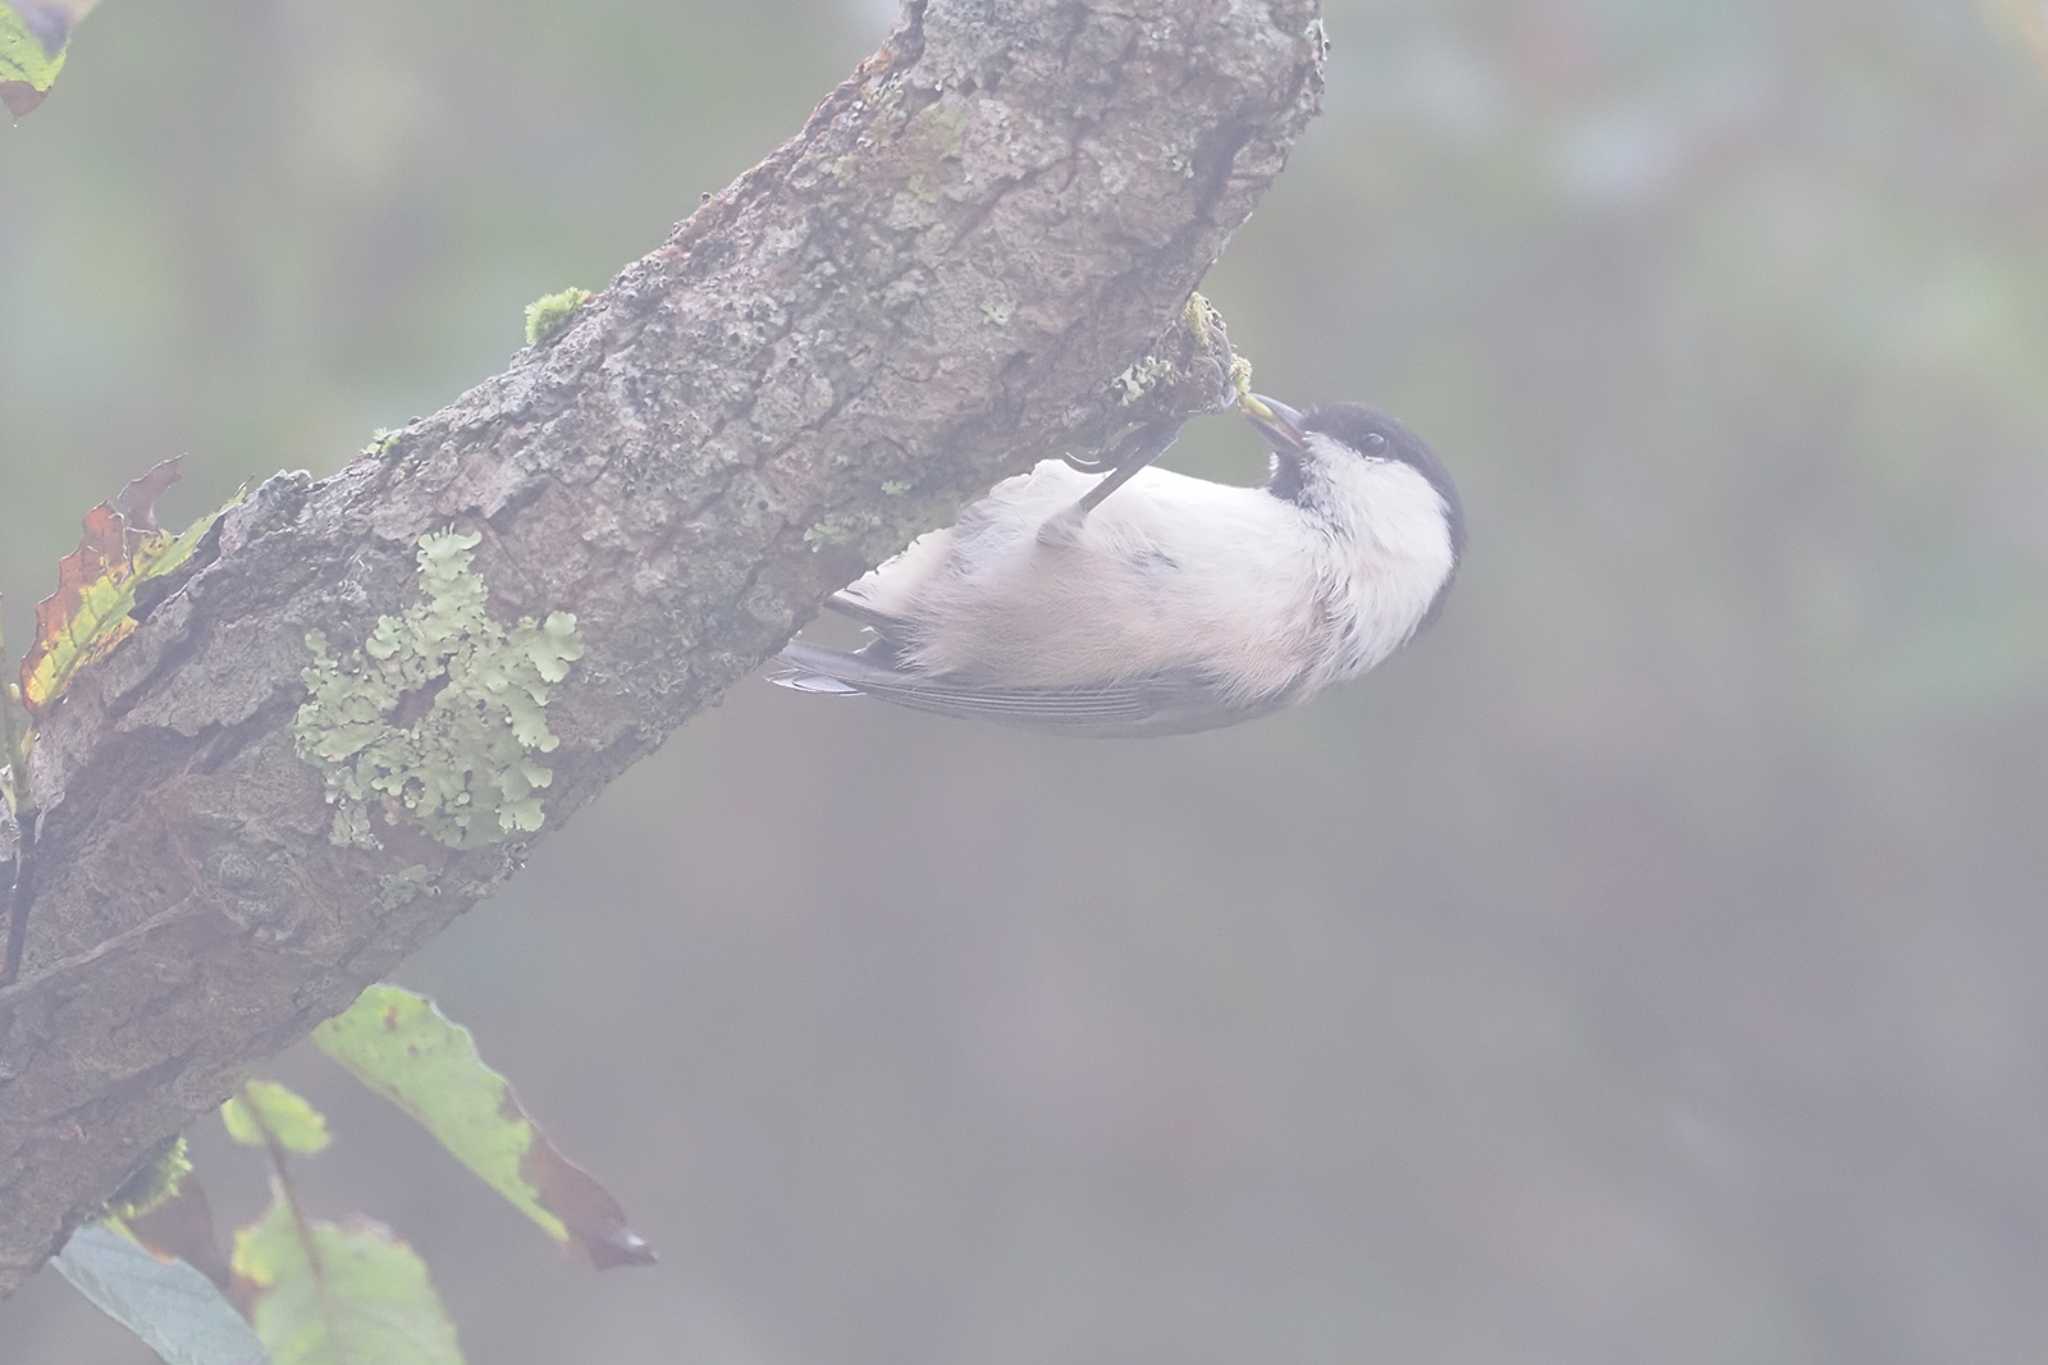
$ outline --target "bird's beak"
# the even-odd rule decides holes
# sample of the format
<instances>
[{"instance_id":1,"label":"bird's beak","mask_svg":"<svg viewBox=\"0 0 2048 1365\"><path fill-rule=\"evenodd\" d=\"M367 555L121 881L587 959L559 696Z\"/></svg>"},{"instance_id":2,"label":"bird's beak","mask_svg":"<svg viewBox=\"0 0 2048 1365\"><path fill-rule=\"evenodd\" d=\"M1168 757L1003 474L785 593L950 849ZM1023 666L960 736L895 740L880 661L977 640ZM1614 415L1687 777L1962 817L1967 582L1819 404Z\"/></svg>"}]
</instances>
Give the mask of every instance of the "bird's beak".
<instances>
[{"instance_id":1,"label":"bird's beak","mask_svg":"<svg viewBox=\"0 0 2048 1365\"><path fill-rule=\"evenodd\" d=\"M1296 452L1302 448L1305 437L1302 414L1285 404L1264 395L1246 393L1241 397L1238 406L1243 415L1282 452Z\"/></svg>"}]
</instances>

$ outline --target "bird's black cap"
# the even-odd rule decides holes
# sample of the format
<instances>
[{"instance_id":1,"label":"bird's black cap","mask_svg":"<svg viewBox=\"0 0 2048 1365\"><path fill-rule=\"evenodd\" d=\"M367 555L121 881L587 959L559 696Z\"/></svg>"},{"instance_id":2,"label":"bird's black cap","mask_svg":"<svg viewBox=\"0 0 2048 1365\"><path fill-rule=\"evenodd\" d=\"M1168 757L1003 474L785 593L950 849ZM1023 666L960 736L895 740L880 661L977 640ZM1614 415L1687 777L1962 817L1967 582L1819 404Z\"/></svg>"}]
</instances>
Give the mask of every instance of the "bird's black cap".
<instances>
[{"instance_id":1,"label":"bird's black cap","mask_svg":"<svg viewBox=\"0 0 2048 1365\"><path fill-rule=\"evenodd\" d=\"M1448 470L1425 441L1389 415L1361 404L1340 403L1318 406L1301 417L1302 431L1323 433L1368 457L1400 460L1416 470L1441 497L1445 505L1454 553L1461 559L1465 548L1465 522L1462 501Z\"/></svg>"},{"instance_id":2,"label":"bird's black cap","mask_svg":"<svg viewBox=\"0 0 2048 1365\"><path fill-rule=\"evenodd\" d=\"M1274 443L1275 451L1285 456L1301 453L1306 436L1321 433L1368 458L1400 460L1416 470L1443 499L1454 556L1462 559L1465 547L1465 523L1462 501L1446 468L1422 438L1385 413L1365 405L1350 403L1324 404L1302 413L1269 397L1249 394L1240 406L1247 419ZM1300 483L1299 463L1283 458L1275 472L1272 491L1285 498L1298 495Z\"/></svg>"}]
</instances>

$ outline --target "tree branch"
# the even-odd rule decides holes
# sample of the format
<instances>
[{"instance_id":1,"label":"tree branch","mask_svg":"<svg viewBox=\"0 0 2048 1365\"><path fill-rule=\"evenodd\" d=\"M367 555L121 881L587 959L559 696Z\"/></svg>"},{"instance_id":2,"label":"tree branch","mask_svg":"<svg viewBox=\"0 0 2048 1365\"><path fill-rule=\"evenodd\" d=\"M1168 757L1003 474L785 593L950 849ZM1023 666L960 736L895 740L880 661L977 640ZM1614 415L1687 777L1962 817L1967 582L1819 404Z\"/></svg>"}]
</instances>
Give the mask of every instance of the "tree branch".
<instances>
[{"instance_id":1,"label":"tree branch","mask_svg":"<svg viewBox=\"0 0 2048 1365\"><path fill-rule=\"evenodd\" d=\"M37 905L21 982L0 992L0 1293L11 1291L157 1142L227 1096L251 1065L289 1045L516 870L535 836L459 851L423 834L395 801L366 811L378 848L337 844L323 774L294 743L313 630L348 652L415 600L418 538L445 527L482 537L474 557L497 622L573 611L586 652L552 696L544 834L785 641L829 592L1006 474L1058 449L1094 449L1129 421L1214 406L1220 371L1188 366L1136 398L1106 381L1149 352L1214 359L1213 343L1175 322L1185 299L1269 184L1320 98L1322 43L1316 0L914 0L899 31L821 105L798 136L714 198L574 315L566 331L329 479L277 475L233 510L128 642L77 680L39 733L31 773L44 815Z\"/></svg>"}]
</instances>

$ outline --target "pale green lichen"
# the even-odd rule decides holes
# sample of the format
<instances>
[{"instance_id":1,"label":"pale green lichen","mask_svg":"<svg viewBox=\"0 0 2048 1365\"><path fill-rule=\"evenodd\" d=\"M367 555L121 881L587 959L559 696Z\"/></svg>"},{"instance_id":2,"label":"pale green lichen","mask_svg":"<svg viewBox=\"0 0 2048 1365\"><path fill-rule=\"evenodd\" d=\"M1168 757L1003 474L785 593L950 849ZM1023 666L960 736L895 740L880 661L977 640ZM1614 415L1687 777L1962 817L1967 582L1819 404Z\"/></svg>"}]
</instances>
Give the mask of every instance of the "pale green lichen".
<instances>
[{"instance_id":1,"label":"pale green lichen","mask_svg":"<svg viewBox=\"0 0 2048 1365\"><path fill-rule=\"evenodd\" d=\"M971 109L965 99L940 99L922 108L906 122L901 137L922 153L921 160L934 161L959 157L963 149L965 133L971 118Z\"/></svg>"},{"instance_id":2,"label":"pale green lichen","mask_svg":"<svg viewBox=\"0 0 2048 1365\"><path fill-rule=\"evenodd\" d=\"M421 536L417 556L420 600L399 616L381 616L361 648L339 656L317 630L305 637L314 662L301 673L310 694L294 721L297 752L325 772L328 803L336 807L330 838L344 846L376 847L371 814L380 810L387 820L410 820L439 842L458 849L482 846L538 829L545 818L539 793L552 783L553 772L533 757L558 747L544 716L553 691L584 651L573 614L555 611L541 621L525 617L509 630L489 615L487 585L471 564L480 536L447 531Z\"/></svg>"},{"instance_id":3,"label":"pale green lichen","mask_svg":"<svg viewBox=\"0 0 2048 1365\"><path fill-rule=\"evenodd\" d=\"M1155 389L1177 377L1174 362L1160 356L1149 354L1124 370L1111 381L1111 390L1121 406L1130 406ZM1225 328L1221 313L1199 292L1193 292L1184 306L1184 320L1203 352L1212 352L1221 344L1227 348L1227 342L1217 334ZM1239 371L1240 358L1234 356L1229 370L1233 383L1249 384L1250 362L1244 362L1241 377Z\"/></svg>"},{"instance_id":4,"label":"pale green lichen","mask_svg":"<svg viewBox=\"0 0 2048 1365\"><path fill-rule=\"evenodd\" d=\"M1190 295L1185 311L1186 319L1204 350L1214 350L1218 343L1217 333L1225 328L1222 314L1199 291ZM1228 347L1227 336L1223 342L1230 356L1228 376L1235 392L1242 398L1250 394L1252 367L1248 357Z\"/></svg>"},{"instance_id":5,"label":"pale green lichen","mask_svg":"<svg viewBox=\"0 0 2048 1365\"><path fill-rule=\"evenodd\" d=\"M883 510L834 513L811 525L802 538L815 554L830 549L852 549L871 562L898 550L933 526L948 524L957 517L958 503L954 498L913 495L910 483L892 480L881 484L882 493L891 500Z\"/></svg>"},{"instance_id":6,"label":"pale green lichen","mask_svg":"<svg viewBox=\"0 0 2048 1365\"><path fill-rule=\"evenodd\" d=\"M832 514L807 528L803 537L804 541L815 553L825 548L858 545L867 534L879 528L879 518L855 513L851 514Z\"/></svg>"},{"instance_id":7,"label":"pale green lichen","mask_svg":"<svg viewBox=\"0 0 2048 1365\"><path fill-rule=\"evenodd\" d=\"M387 911L398 909L423 896L430 896L438 894L432 869L420 864L413 864L397 872L382 874L378 880L379 905Z\"/></svg>"},{"instance_id":8,"label":"pale green lichen","mask_svg":"<svg viewBox=\"0 0 2048 1365\"><path fill-rule=\"evenodd\" d=\"M1120 405L1128 406L1142 398L1153 389L1173 375L1174 368L1170 361L1154 355L1149 355L1128 367L1111 381L1111 388Z\"/></svg>"},{"instance_id":9,"label":"pale green lichen","mask_svg":"<svg viewBox=\"0 0 2048 1365\"><path fill-rule=\"evenodd\" d=\"M962 153L966 131L972 115L965 101L958 99L941 99L920 109L906 120L898 139L898 145L904 148L909 163L920 168L905 178L904 189L916 200L929 208L941 203L949 178L941 163L958 160Z\"/></svg>"},{"instance_id":10,"label":"pale green lichen","mask_svg":"<svg viewBox=\"0 0 2048 1365\"><path fill-rule=\"evenodd\" d=\"M373 431L370 442L363 447L359 453L365 456L380 456L388 452L398 441L400 433L380 427Z\"/></svg>"},{"instance_id":11,"label":"pale green lichen","mask_svg":"<svg viewBox=\"0 0 2048 1365\"><path fill-rule=\"evenodd\" d=\"M528 345L539 345L551 339L566 327L571 316L591 296L590 291L579 288L569 288L542 297L527 305L525 312L525 335Z\"/></svg>"},{"instance_id":12,"label":"pale green lichen","mask_svg":"<svg viewBox=\"0 0 2048 1365\"><path fill-rule=\"evenodd\" d=\"M1241 400L1248 397L1251 393L1252 364L1246 356L1234 353L1230 365L1229 376L1234 389Z\"/></svg>"},{"instance_id":13,"label":"pale green lichen","mask_svg":"<svg viewBox=\"0 0 2048 1365\"><path fill-rule=\"evenodd\" d=\"M1184 318L1202 346L1207 349L1214 344L1213 333L1224 325L1220 311L1211 304L1201 292L1192 292L1184 308Z\"/></svg>"}]
</instances>

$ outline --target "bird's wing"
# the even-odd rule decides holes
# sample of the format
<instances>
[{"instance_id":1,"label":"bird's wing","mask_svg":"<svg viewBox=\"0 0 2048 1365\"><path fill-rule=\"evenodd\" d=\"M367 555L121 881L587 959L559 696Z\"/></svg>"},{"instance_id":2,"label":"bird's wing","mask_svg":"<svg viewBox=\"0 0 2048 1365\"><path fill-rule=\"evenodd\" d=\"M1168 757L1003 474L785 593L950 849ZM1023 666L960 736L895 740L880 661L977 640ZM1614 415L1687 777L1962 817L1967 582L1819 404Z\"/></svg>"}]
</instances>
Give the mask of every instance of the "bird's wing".
<instances>
[{"instance_id":1,"label":"bird's wing","mask_svg":"<svg viewBox=\"0 0 2048 1365\"><path fill-rule=\"evenodd\" d=\"M795 641L780 653L785 670L769 680L794 690L840 694L860 693L914 710L1086 737L1128 737L1188 733L1231 725L1277 709L1282 700L1235 704L1208 682L1193 676L1161 675L1096 686L1061 688L1016 688L962 679L908 673L886 661Z\"/></svg>"}]
</instances>

